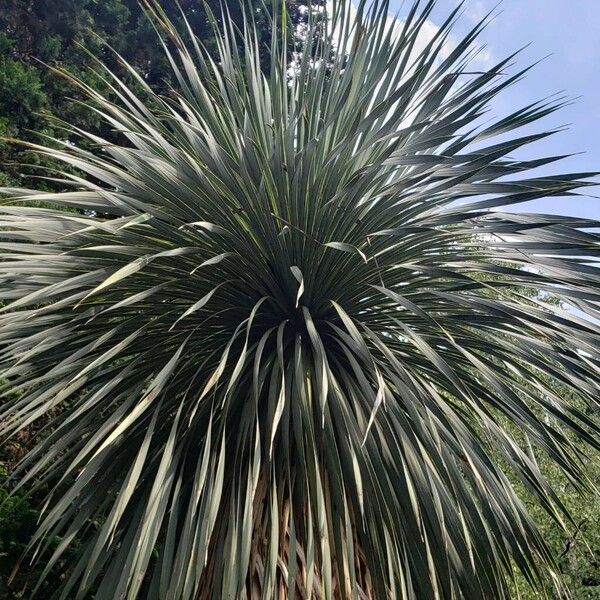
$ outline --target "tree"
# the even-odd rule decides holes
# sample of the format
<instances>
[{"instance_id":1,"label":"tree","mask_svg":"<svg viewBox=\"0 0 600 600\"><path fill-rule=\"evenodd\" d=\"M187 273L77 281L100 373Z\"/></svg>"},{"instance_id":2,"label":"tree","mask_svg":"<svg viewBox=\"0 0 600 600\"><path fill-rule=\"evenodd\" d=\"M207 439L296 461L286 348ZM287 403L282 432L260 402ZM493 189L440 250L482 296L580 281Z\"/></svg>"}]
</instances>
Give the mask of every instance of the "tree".
<instances>
[{"instance_id":1,"label":"tree","mask_svg":"<svg viewBox=\"0 0 600 600\"><path fill-rule=\"evenodd\" d=\"M95 131L110 140L111 127L79 103L86 98L66 79L58 77L51 67L61 68L111 97L111 90L95 71L95 60L100 59L122 76L129 85L133 85L114 52L119 52L123 59L136 69L157 94L165 94L173 83L171 67L158 41L155 27L145 14L139 0L7 0L0 8L0 88L3 92L0 101L0 136L35 143L40 143L40 135L62 137L64 133L60 123L52 122L50 116L58 117L72 126ZM161 6L167 16L182 30L184 14L201 42L215 55L216 49L209 12L220 22L221 2L214 0L205 3L198 0L162 0ZM15 143L1 142L0 147L0 183L16 185L24 175L42 174L34 169L23 169L23 163L39 168L39 159ZM269 29L267 7L260 1L253 1L247 5L253 8L265 43ZM288 4L291 23L298 25L304 20L303 1L294 0ZM242 4L237 2L226 4L233 20L239 26L242 21ZM28 176L25 185L47 188L50 183ZM45 161L43 167L57 167L52 161ZM263 51L263 62L268 53Z\"/></svg>"},{"instance_id":2,"label":"tree","mask_svg":"<svg viewBox=\"0 0 600 600\"><path fill-rule=\"evenodd\" d=\"M503 425L511 430L511 434L519 439L522 446L529 448L530 455L566 507L573 520L566 528L560 526L539 504L536 497L513 477L511 479L528 512L539 526L542 537L547 543L551 554L556 560L558 569L573 600L597 600L600 596L600 496L595 491L582 495L575 484L568 478L557 464L543 452L539 452L519 430L505 419ZM518 286L511 282L511 278L501 274L487 274L483 279L510 285L512 291L531 301L533 306L547 303L569 311L555 296L524 286ZM596 486L600 485L600 453L590 450L585 441L571 432L566 432L580 452L586 455L586 468L589 478ZM585 411L577 397L571 395L568 389L542 372L540 376L556 396L568 398L570 403ZM526 600L537 600L539 594L528 586L525 578L517 574L514 590L510 597ZM561 425L547 412L542 417L555 427ZM553 582L549 581L545 585L548 596L553 597ZM496 289L488 292L489 297L499 299ZM529 387L532 383L524 378L521 385ZM511 268L519 268L514 263Z\"/></svg>"},{"instance_id":3,"label":"tree","mask_svg":"<svg viewBox=\"0 0 600 600\"><path fill-rule=\"evenodd\" d=\"M576 600L597 600L600 596L600 500L597 494L591 494L583 498L576 488L564 475L556 465L543 454L537 456L540 468L573 517L573 522L564 530L548 516L532 497L521 489L517 489L525 500L525 506L539 525L541 533L557 563L558 569L572 598ZM600 456L596 453L588 453L588 474L597 486L600 482ZM524 600L536 600L539 596L527 586L526 581L518 576L516 588ZM586 452L585 445L575 438L574 443L580 446L581 451ZM552 585L548 581L547 594L552 595Z\"/></svg>"},{"instance_id":4,"label":"tree","mask_svg":"<svg viewBox=\"0 0 600 600\"><path fill-rule=\"evenodd\" d=\"M588 173L536 177L527 172L557 157L526 161L508 157L517 149L552 133L516 134L561 105L542 101L489 124L479 121L488 102L524 73L504 77L512 56L482 74L468 74L469 47L484 24L480 24L445 57L441 52L456 11L420 52L414 46L435 2L414 3L399 35L389 29L386 1L356 12L345 2L333 5L328 35L317 35L324 23L309 12L307 39L290 70L285 7L275 6L269 70L262 63L262 28L249 20L242 42L227 17L215 32L218 59L180 34L156 5L155 20L166 34L176 88L171 97L161 96L125 65L103 71L120 93L112 100L80 84L119 138L118 144L81 130L71 132L96 150L74 143L38 152L66 165L59 193L7 188L0 214L2 309L0 320L1 433L8 437L49 414L47 430L13 475L51 489L43 519L32 542L48 571L77 539L77 556L64 580L63 596L93 592L96 598L295 598L509 598L514 566L538 593L566 594L554 557L518 493L519 486L567 530L571 517L531 453L543 453L578 491L593 490L581 448L600 450L597 393L600 358L596 221L510 211L510 206L535 198L572 194L590 184ZM112 220L26 205L34 201L118 216ZM591 320L521 292L522 288L548 294L584 312ZM143 91L130 90L121 70ZM48 552L43 540L60 542Z\"/></svg>"}]
</instances>

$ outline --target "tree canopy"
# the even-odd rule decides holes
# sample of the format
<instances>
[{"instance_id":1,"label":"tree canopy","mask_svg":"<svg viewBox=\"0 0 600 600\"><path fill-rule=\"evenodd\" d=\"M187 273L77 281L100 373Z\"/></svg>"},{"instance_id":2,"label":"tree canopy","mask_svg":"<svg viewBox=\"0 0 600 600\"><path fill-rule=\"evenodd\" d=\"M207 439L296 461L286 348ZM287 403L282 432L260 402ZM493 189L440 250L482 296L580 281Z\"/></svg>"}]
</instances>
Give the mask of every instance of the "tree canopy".
<instances>
[{"instance_id":1,"label":"tree canopy","mask_svg":"<svg viewBox=\"0 0 600 600\"><path fill-rule=\"evenodd\" d=\"M65 132L60 123L53 123L51 117L57 117L74 127L99 130L100 135L109 136L109 126L97 115L76 101L85 99L71 81L58 75L51 67L59 68L110 96L109 84L98 74L98 60L110 66L131 82L122 68L120 57L135 69L157 93L168 93L172 80L172 69L159 41L156 25L148 17L140 0L5 0L0 7L0 137L39 143L42 135L61 137ZM163 0L159 5L178 29L183 30L183 13L200 42L212 53L217 52L211 16L220 23L222 4L219 0ZM40 187L51 185L38 179L23 179L23 175L33 174L33 169L23 167L23 163L34 166L56 166L27 151L22 146L0 140L0 184L13 185L19 182ZM263 34L263 60L268 58L269 6L260 0L252 0L246 5L237 1L225 3L225 7L236 25L241 26L243 10L252 11ZM287 4L289 21L293 26L303 22L307 1L293 0Z\"/></svg>"}]
</instances>

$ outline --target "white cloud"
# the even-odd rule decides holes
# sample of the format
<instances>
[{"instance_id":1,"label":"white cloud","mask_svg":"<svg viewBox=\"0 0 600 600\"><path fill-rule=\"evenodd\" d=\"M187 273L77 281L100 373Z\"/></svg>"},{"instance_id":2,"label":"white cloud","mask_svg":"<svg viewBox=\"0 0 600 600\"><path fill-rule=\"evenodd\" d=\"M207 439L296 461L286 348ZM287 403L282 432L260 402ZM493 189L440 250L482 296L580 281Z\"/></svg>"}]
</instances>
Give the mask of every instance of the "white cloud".
<instances>
[{"instance_id":1,"label":"white cloud","mask_svg":"<svg viewBox=\"0 0 600 600\"><path fill-rule=\"evenodd\" d=\"M468 2L465 8L465 17L474 23L478 23L482 21L486 16L489 12L484 4L484 2L480 0L472 0Z\"/></svg>"},{"instance_id":2,"label":"white cloud","mask_svg":"<svg viewBox=\"0 0 600 600\"><path fill-rule=\"evenodd\" d=\"M414 51L415 56L426 48L426 47L439 31L439 27L429 19L423 23L416 41ZM387 20L387 30L391 29L397 35L401 34L404 22L401 18L397 18L393 15L389 14ZM351 23L355 21L357 13L354 3L351 3L349 13ZM333 32L333 38L341 38L341 27L339 24ZM331 16L333 9L333 0L328 0L327 5L327 11ZM442 51L441 58L445 58L451 50L448 44ZM346 43L346 49L351 48L354 37L352 33Z\"/></svg>"},{"instance_id":3,"label":"white cloud","mask_svg":"<svg viewBox=\"0 0 600 600\"><path fill-rule=\"evenodd\" d=\"M479 70L485 70L489 69L495 65L497 61L494 55L490 49L475 42L474 44L474 48L476 52L476 56L474 58L472 63L473 67Z\"/></svg>"},{"instance_id":4,"label":"white cloud","mask_svg":"<svg viewBox=\"0 0 600 600\"><path fill-rule=\"evenodd\" d=\"M427 47L440 31L440 27L428 18L421 26L408 63L410 65ZM468 70L479 71L488 70L495 62L494 57L489 49L475 41L471 44L470 54L472 58ZM333 29L332 34L333 39L343 44L347 52L351 51L354 40L353 32L346 39L342 41L343 31L348 25L351 32L356 28L357 9L353 3L349 3L348 12L346 16L347 20L345 24L337 23ZM449 33L446 37L445 42L438 55L438 63L447 58L460 40L457 34ZM392 31L395 36L401 36L405 23L402 18L389 14L387 18L386 31ZM483 2L473 1L468 4L470 11L467 15L469 19L480 21L486 14ZM340 0L328 0L326 7L327 14L331 16L334 10L334 3ZM297 36L306 35L305 26L303 30L297 30ZM291 76L295 69L295 62L290 69ZM410 67L403 78L410 74ZM349 0L341 0L343 3Z\"/></svg>"},{"instance_id":5,"label":"white cloud","mask_svg":"<svg viewBox=\"0 0 600 600\"><path fill-rule=\"evenodd\" d=\"M489 49L475 41L472 46L474 57L472 64L473 70L484 70L490 68L495 62L495 57ZM439 26L428 18L422 26L413 51L415 56L425 49L439 31ZM474 23L479 23L486 17L489 12L483 0L472 0L465 6L464 19ZM396 17L390 13L387 20L388 28L392 28L396 34L400 35L404 22L401 17ZM446 58L455 46L458 38L455 34L450 34L445 45L440 54L440 60ZM351 3L349 14L351 21L355 20L357 12L355 6ZM333 0L327 0L327 12L332 15ZM334 38L342 36L339 25L333 32ZM353 34L346 43L346 49L352 48Z\"/></svg>"}]
</instances>

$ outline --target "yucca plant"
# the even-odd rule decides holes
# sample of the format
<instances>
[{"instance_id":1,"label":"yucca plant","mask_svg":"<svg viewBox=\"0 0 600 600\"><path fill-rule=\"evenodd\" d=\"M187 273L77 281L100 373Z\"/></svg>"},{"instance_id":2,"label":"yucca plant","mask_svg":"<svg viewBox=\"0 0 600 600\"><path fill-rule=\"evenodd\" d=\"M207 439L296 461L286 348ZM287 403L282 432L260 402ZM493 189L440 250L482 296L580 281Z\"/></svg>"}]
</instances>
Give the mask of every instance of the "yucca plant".
<instances>
[{"instance_id":1,"label":"yucca plant","mask_svg":"<svg viewBox=\"0 0 600 600\"><path fill-rule=\"evenodd\" d=\"M491 122L482 118L490 101L528 70L512 71L513 55L482 73L472 72L480 23L459 42L448 39L458 8L429 39L422 35L436 1L416 2L399 25L391 27L386 0L354 8L345 0L309 14L304 42L292 53L285 5L273 6L269 73L261 72L261 49L250 13L241 32L225 17L225 28L217 26L218 58L212 60L192 31L176 32L156 4L148 5L178 83L170 97L159 97L124 63L125 79L97 65L113 92L111 100L85 87L91 106L115 130L115 143L66 125L68 139L32 149L64 163L66 172L51 175L61 193L5 188L0 221L1 253L0 378L2 436L6 439L34 423L45 423L37 444L12 475L30 489L51 489L27 559L44 561L48 573L77 541L79 562L67 565L62 598L256 599L260 598L505 599L517 570L542 594L549 577L557 594L564 592L551 554L514 489L517 481L561 524L571 519L538 466L536 454L546 452L580 491L592 490L576 437L598 449L600 250L596 221L511 210L520 203L549 196L576 196L591 174L540 176L527 173L561 157L520 160L509 155L554 131L518 132L562 106L562 98L532 104ZM98 152L82 151L79 139L92 141Z\"/></svg>"}]
</instances>

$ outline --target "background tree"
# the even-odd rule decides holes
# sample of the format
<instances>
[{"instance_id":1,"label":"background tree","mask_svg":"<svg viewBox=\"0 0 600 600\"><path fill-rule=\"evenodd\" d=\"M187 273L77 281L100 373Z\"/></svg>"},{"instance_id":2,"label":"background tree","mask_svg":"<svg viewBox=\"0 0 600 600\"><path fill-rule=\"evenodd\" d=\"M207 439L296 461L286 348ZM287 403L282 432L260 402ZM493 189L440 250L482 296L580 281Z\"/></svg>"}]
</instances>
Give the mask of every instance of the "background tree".
<instances>
[{"instance_id":1,"label":"background tree","mask_svg":"<svg viewBox=\"0 0 600 600\"><path fill-rule=\"evenodd\" d=\"M133 84L112 50L118 52L144 79L157 93L166 94L172 84L172 70L158 40L156 28L144 12L140 0L6 0L0 7L0 136L38 143L41 135L61 137L66 131L48 118L54 115L74 127L97 130L103 137L110 137L110 127L94 113L72 99L85 99L72 83L56 74L48 67L57 67L110 96L110 89L98 74L96 60L101 60L122 75L129 85ZM198 0L163 0L160 5L170 20L183 32L182 10L198 38L211 53L216 53L214 33L205 5L212 12L217 21L221 20L221 2L217 0L202 1ZM0 183L11 185L22 183L29 186L46 187L50 184L39 179L21 179L24 174L33 174L34 169L23 169L23 163L34 166L57 166L52 162L25 151L22 146L0 140ZM263 34L263 62L268 60L268 38L270 34L268 5L259 0L251 0L244 9L252 11ZM306 21L306 0L294 0L287 3L288 15L292 28ZM241 25L243 3L236 1L225 4L235 24Z\"/></svg>"}]
</instances>

